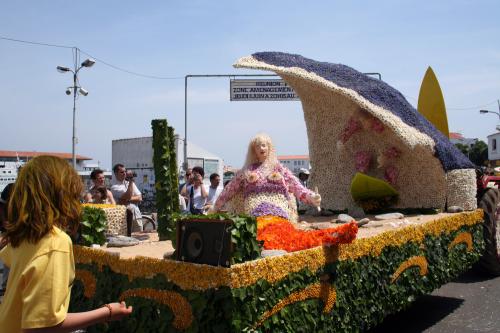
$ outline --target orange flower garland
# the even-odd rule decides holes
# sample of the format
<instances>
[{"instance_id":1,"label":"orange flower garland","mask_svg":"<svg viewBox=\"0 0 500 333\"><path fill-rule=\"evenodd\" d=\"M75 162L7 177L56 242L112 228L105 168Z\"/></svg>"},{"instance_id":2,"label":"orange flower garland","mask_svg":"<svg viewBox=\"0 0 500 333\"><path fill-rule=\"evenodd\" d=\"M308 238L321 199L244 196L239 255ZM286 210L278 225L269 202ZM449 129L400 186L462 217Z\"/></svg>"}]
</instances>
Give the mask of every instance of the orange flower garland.
<instances>
[{"instance_id":1,"label":"orange flower garland","mask_svg":"<svg viewBox=\"0 0 500 333\"><path fill-rule=\"evenodd\" d=\"M329 313L332 309L335 304L336 300L336 289L332 286L326 283L315 283L299 291L293 293L287 297L281 300L271 309L265 312L254 326L254 328L262 325L262 323L270 317L282 310L286 306L309 299L315 298L319 298L323 300L324 306L323 313Z\"/></svg>"},{"instance_id":2,"label":"orange flower garland","mask_svg":"<svg viewBox=\"0 0 500 333\"><path fill-rule=\"evenodd\" d=\"M264 242L264 249L269 250L285 250L288 252L298 251L324 245L333 245L353 242L355 238L358 230L358 226L354 221L337 227L320 230L316 230L306 231L297 229L286 219L267 216L262 218L257 219L258 228L257 239Z\"/></svg>"}]
</instances>

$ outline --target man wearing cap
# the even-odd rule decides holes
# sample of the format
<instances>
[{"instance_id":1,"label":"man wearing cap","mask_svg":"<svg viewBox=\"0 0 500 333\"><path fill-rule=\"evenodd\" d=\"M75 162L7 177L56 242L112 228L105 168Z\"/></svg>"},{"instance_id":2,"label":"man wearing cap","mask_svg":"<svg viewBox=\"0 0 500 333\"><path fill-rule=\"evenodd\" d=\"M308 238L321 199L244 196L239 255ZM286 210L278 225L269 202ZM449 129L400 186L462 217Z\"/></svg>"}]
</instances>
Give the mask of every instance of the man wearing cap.
<instances>
[{"instance_id":1,"label":"man wearing cap","mask_svg":"<svg viewBox=\"0 0 500 333\"><path fill-rule=\"evenodd\" d=\"M309 174L310 174L309 170L304 168L299 168L298 178L300 182L304 187L308 188L308 182ZM297 200L297 209L298 213L302 215L306 212L309 206Z\"/></svg>"},{"instance_id":2,"label":"man wearing cap","mask_svg":"<svg viewBox=\"0 0 500 333\"><path fill-rule=\"evenodd\" d=\"M304 168L300 168L298 175L298 177L302 185L307 188L309 186L307 186L309 175L310 174L309 170L308 170Z\"/></svg>"}]
</instances>

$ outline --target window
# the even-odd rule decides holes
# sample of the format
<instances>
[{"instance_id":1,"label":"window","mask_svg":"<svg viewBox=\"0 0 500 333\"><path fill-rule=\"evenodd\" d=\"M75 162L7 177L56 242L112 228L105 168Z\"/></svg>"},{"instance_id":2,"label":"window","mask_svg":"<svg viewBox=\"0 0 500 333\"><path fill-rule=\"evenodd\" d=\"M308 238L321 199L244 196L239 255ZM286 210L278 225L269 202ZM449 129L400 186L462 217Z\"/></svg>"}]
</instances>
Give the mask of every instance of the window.
<instances>
[{"instance_id":1,"label":"window","mask_svg":"<svg viewBox=\"0 0 500 333\"><path fill-rule=\"evenodd\" d=\"M196 166L199 166L203 168L203 158L188 158L188 168L192 168Z\"/></svg>"},{"instance_id":2,"label":"window","mask_svg":"<svg viewBox=\"0 0 500 333\"><path fill-rule=\"evenodd\" d=\"M497 143L496 139L493 139L492 142L492 150L495 151L497 150Z\"/></svg>"},{"instance_id":3,"label":"window","mask_svg":"<svg viewBox=\"0 0 500 333\"><path fill-rule=\"evenodd\" d=\"M206 159L204 164L205 178L209 178L209 176L213 173L218 173L218 169L219 165L218 160L214 160Z\"/></svg>"}]
</instances>

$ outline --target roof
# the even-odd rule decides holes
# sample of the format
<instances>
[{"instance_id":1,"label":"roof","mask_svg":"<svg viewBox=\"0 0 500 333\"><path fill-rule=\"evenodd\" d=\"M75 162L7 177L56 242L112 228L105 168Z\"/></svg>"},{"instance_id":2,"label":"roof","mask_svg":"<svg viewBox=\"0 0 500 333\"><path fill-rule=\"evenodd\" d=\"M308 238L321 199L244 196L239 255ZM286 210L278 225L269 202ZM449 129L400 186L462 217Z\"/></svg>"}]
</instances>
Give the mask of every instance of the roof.
<instances>
[{"instance_id":1,"label":"roof","mask_svg":"<svg viewBox=\"0 0 500 333\"><path fill-rule=\"evenodd\" d=\"M188 140L187 143L187 152L188 158L200 158L218 160L222 160L222 158L193 143Z\"/></svg>"},{"instance_id":2,"label":"roof","mask_svg":"<svg viewBox=\"0 0 500 333\"><path fill-rule=\"evenodd\" d=\"M464 139L463 135L460 133L450 132L449 134L449 138L452 139Z\"/></svg>"},{"instance_id":3,"label":"roof","mask_svg":"<svg viewBox=\"0 0 500 333\"><path fill-rule=\"evenodd\" d=\"M309 159L309 155L283 155L281 156L277 156L277 159L280 160L307 160Z\"/></svg>"},{"instance_id":4,"label":"roof","mask_svg":"<svg viewBox=\"0 0 500 333\"><path fill-rule=\"evenodd\" d=\"M374 115L380 115L379 109L398 119L406 128L407 133L401 133L402 137L410 137L409 133L422 133L434 143L434 153L446 171L457 169L467 169L475 167L454 145L405 99L401 93L383 81L370 77L346 65L315 61L298 55L279 52L258 52L249 57L243 58L236 63L234 67L241 67L271 70L281 75L291 75L296 79L315 82L327 88L332 87L333 89L345 91L347 95L351 95L352 100L362 107L367 109ZM302 73L313 73L308 77ZM394 127L395 132L402 130Z\"/></svg>"},{"instance_id":5,"label":"roof","mask_svg":"<svg viewBox=\"0 0 500 333\"><path fill-rule=\"evenodd\" d=\"M70 153L48 152L26 151L14 151L0 150L0 158L18 158L16 157L23 158L30 158L41 155L47 155L52 156L59 157L63 159L72 159L72 154ZM76 159L79 160L92 160L92 158L76 154Z\"/></svg>"},{"instance_id":6,"label":"roof","mask_svg":"<svg viewBox=\"0 0 500 333\"><path fill-rule=\"evenodd\" d=\"M487 136L487 138L494 137L496 137L500 135L500 132L496 132L496 133L491 134Z\"/></svg>"}]
</instances>

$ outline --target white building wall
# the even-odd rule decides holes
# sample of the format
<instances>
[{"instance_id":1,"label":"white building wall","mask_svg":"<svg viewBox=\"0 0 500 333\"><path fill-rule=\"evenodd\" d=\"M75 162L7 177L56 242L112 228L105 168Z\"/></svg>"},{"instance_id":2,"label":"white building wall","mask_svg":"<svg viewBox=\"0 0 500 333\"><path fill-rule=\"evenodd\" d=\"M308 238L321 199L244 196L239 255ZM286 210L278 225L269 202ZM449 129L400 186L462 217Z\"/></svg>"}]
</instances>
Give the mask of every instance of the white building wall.
<instances>
[{"instance_id":1,"label":"white building wall","mask_svg":"<svg viewBox=\"0 0 500 333\"><path fill-rule=\"evenodd\" d=\"M488 160L491 161L500 160L500 133L495 133L493 134L488 136Z\"/></svg>"},{"instance_id":2,"label":"white building wall","mask_svg":"<svg viewBox=\"0 0 500 333\"><path fill-rule=\"evenodd\" d=\"M283 166L287 167L290 171L296 175L297 175L300 169L303 168L309 170L311 167L309 159L302 159L304 158L298 159L280 159L278 156L278 160L280 161Z\"/></svg>"},{"instance_id":3,"label":"white building wall","mask_svg":"<svg viewBox=\"0 0 500 333\"><path fill-rule=\"evenodd\" d=\"M123 164L128 169L132 169L137 175L136 184L146 198L150 195L154 195L154 184L155 182L153 164L153 158L152 137L143 137L139 138L121 139L112 141L112 165L119 163ZM217 172L222 178L224 164L222 158L215 155L192 143L188 142L188 164L190 168L196 165L203 166L205 173L204 184L209 184L209 177L212 172ZM178 173L182 176L182 167L184 159L184 141L176 135L175 139ZM184 182L183 178L179 181Z\"/></svg>"}]
</instances>

